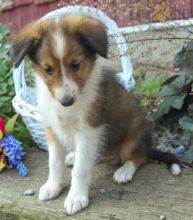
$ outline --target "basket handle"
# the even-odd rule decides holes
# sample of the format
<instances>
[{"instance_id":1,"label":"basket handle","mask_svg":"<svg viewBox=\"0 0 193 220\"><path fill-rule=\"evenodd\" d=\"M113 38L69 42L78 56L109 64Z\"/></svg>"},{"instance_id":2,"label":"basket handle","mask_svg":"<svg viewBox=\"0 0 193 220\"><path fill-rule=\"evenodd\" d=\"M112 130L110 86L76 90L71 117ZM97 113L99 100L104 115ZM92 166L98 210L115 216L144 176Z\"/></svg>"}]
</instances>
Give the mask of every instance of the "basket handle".
<instances>
[{"instance_id":1,"label":"basket handle","mask_svg":"<svg viewBox=\"0 0 193 220\"><path fill-rule=\"evenodd\" d=\"M16 95L17 96L22 96L24 98L26 97L27 87L24 74L24 59L17 68L15 67L13 67L13 76L14 84Z\"/></svg>"}]
</instances>

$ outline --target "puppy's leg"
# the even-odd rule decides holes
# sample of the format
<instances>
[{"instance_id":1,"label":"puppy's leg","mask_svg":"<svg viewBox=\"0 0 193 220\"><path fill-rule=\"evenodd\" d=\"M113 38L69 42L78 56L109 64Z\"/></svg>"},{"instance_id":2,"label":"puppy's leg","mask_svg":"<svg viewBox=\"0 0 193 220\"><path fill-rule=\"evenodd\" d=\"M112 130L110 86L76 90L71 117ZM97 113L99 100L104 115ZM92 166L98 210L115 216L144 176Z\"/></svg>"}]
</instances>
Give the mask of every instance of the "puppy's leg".
<instances>
[{"instance_id":1,"label":"puppy's leg","mask_svg":"<svg viewBox=\"0 0 193 220\"><path fill-rule=\"evenodd\" d=\"M133 137L134 138L129 138L129 139L126 143L121 146L120 155L120 159L123 166L116 170L113 177L116 182L121 183L125 183L131 181L136 171L141 165L145 163L147 159L146 153L146 144L143 144L141 147L141 144L137 138Z\"/></svg>"},{"instance_id":2,"label":"puppy's leg","mask_svg":"<svg viewBox=\"0 0 193 220\"><path fill-rule=\"evenodd\" d=\"M57 139L50 128L46 128L46 135L49 148L49 176L47 182L40 188L39 195L39 199L42 200L47 200L52 199L58 196L63 188L64 184L64 165L65 153L65 149L57 140Z\"/></svg>"},{"instance_id":3,"label":"puppy's leg","mask_svg":"<svg viewBox=\"0 0 193 220\"><path fill-rule=\"evenodd\" d=\"M137 169L146 161L145 158L139 157L134 157L129 160L126 161L123 166L116 170L113 177L116 182L120 184L122 183L126 183L132 180L133 177Z\"/></svg>"},{"instance_id":4,"label":"puppy's leg","mask_svg":"<svg viewBox=\"0 0 193 220\"><path fill-rule=\"evenodd\" d=\"M67 213L70 214L74 214L84 208L88 206L89 200L88 195L89 191L89 187L91 179L91 174L94 163L96 159L98 145L100 144L100 129L90 129L83 133L79 133L76 137L76 146L75 159L74 166L72 172L71 187L64 203L64 209L65 207Z\"/></svg>"}]
</instances>

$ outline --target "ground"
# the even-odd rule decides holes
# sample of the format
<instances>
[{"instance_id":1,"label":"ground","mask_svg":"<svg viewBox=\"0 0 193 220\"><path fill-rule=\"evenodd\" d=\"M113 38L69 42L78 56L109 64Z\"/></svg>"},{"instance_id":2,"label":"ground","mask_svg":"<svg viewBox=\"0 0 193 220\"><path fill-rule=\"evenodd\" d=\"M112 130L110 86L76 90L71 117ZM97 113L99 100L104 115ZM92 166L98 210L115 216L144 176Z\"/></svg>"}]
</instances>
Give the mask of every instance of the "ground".
<instances>
[{"instance_id":1,"label":"ground","mask_svg":"<svg viewBox=\"0 0 193 220\"><path fill-rule=\"evenodd\" d=\"M165 216L167 220L189 220L193 219L193 173L191 168L185 168L181 176L177 177L172 176L164 165L152 164L147 164L138 171L132 183L121 185L114 183L112 178L113 172L115 168L105 165L98 165L94 172L90 195L90 203L89 207L80 213L73 216L66 216L63 209L63 202L70 185L70 168L66 168L66 186L61 196L54 200L46 202L38 201L38 192L39 188L46 180L48 171L47 162L47 152L37 152L28 153L25 162L29 166L30 174L26 177L20 177L16 170L6 170L0 174L0 220L21 220L26 219L33 220L58 220L62 219L83 220L142 220L159 220L161 216ZM28 189L33 189L36 194L32 196L24 196L23 192Z\"/></svg>"}]
</instances>

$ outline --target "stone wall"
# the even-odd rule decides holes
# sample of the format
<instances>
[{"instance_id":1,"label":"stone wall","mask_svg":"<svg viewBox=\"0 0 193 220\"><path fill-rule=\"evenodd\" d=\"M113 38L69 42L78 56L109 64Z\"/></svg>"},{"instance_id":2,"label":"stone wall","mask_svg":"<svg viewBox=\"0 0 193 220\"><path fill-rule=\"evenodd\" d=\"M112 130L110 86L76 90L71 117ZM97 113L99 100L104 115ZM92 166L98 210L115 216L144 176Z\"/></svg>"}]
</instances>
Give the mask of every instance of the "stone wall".
<instances>
[{"instance_id":1,"label":"stone wall","mask_svg":"<svg viewBox=\"0 0 193 220\"><path fill-rule=\"evenodd\" d=\"M128 34L126 36L128 42L129 48L128 52L131 56L132 61L134 65L134 70L137 74L142 72L153 71L155 70L159 72L163 70L167 70L168 75L168 71L174 72L173 65L173 61L176 54L181 50L183 46L189 40L183 39L174 39L177 38L184 38L193 39L193 26L189 26L187 27L170 28L162 30L156 30L144 32ZM110 46L110 53L111 53L110 57L120 65L119 60L117 56L117 49L114 47ZM172 40L168 40L165 38L173 38ZM160 40L154 40L158 38ZM110 42L111 45L114 44Z\"/></svg>"}]
</instances>

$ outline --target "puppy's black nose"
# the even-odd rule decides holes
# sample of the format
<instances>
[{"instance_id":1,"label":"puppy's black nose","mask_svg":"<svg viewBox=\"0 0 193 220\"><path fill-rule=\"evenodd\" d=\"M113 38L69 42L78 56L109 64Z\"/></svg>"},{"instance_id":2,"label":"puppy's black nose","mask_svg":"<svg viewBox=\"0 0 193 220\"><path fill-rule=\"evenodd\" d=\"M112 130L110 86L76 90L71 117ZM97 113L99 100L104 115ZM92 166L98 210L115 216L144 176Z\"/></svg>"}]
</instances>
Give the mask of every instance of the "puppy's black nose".
<instances>
[{"instance_id":1,"label":"puppy's black nose","mask_svg":"<svg viewBox=\"0 0 193 220\"><path fill-rule=\"evenodd\" d=\"M67 107L67 106L71 106L74 102L74 98L72 97L66 97L62 100L60 101L62 102L60 102L62 106Z\"/></svg>"}]
</instances>

